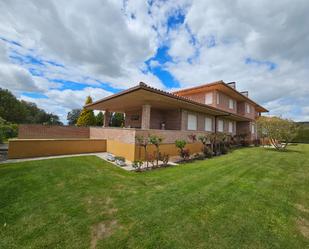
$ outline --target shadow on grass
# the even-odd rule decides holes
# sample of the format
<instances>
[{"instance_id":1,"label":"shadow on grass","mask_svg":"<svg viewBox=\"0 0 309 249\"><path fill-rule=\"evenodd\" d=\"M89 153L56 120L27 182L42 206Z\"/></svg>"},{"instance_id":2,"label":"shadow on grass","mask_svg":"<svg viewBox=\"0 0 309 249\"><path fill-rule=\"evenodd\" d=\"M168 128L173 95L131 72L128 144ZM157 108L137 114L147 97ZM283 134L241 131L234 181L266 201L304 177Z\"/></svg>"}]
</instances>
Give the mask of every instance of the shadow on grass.
<instances>
[{"instance_id":1,"label":"shadow on grass","mask_svg":"<svg viewBox=\"0 0 309 249\"><path fill-rule=\"evenodd\" d=\"M264 148L262 147L264 150L276 152L283 153L293 153L304 154L302 151L291 149L288 148L283 150L279 150L274 148Z\"/></svg>"}]
</instances>

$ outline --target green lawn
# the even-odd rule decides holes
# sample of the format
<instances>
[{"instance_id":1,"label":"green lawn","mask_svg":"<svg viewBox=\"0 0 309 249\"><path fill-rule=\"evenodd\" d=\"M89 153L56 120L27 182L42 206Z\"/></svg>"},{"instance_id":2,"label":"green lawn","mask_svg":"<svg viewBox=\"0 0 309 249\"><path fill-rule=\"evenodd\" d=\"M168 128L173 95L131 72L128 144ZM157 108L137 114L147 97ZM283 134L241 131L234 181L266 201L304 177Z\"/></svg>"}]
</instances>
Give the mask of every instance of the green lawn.
<instances>
[{"instance_id":1,"label":"green lawn","mask_svg":"<svg viewBox=\"0 0 309 249\"><path fill-rule=\"evenodd\" d=\"M0 248L95 248L190 248L236 248L309 248L309 145L290 146L288 152L277 152L271 149L255 148L239 149L228 155L206 161L199 161L177 167L162 169L141 173L127 172L95 157L89 156L0 165Z\"/></svg>"}]
</instances>

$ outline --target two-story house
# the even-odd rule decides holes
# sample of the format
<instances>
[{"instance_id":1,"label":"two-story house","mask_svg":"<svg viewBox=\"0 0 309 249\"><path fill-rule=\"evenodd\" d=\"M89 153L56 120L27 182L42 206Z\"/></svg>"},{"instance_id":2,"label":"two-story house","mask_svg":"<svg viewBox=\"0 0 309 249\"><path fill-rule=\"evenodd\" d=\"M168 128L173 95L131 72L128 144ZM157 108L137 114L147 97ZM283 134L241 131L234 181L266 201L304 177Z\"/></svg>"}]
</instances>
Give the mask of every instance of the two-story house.
<instances>
[{"instance_id":1,"label":"two-story house","mask_svg":"<svg viewBox=\"0 0 309 249\"><path fill-rule=\"evenodd\" d=\"M103 138L110 142L110 150L107 145L107 151L120 155L125 156L130 159L135 159L139 157L135 142L135 136L140 135L156 134L164 138L163 150L171 154L177 154L177 150L174 145L175 139L187 139L189 134L194 134L199 135L207 133L225 133L231 135L235 135L246 134L249 141L257 138L256 126L255 121L260 114L268 111L248 97L248 92L238 92L234 82L230 83L226 83L221 81L211 83L181 90L172 93L153 88L143 83L85 106L89 109L105 111L104 120L104 128L92 129L91 138ZM115 128L109 127L111 113L120 112L125 113L125 121L124 128ZM190 145L192 153L200 151L200 146ZM129 156L125 151L130 151Z\"/></svg>"}]
</instances>

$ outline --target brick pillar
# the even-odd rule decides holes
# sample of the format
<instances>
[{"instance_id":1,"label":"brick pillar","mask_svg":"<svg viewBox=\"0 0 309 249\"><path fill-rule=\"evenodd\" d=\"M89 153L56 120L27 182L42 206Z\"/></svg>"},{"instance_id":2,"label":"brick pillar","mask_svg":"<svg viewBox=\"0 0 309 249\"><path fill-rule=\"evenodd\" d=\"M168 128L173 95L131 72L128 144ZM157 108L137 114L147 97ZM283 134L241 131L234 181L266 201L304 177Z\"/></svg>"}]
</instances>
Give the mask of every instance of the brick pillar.
<instances>
[{"instance_id":1,"label":"brick pillar","mask_svg":"<svg viewBox=\"0 0 309 249\"><path fill-rule=\"evenodd\" d=\"M151 106L148 104L146 104L142 106L142 113L141 128L144 129L150 129L150 122Z\"/></svg>"},{"instance_id":2,"label":"brick pillar","mask_svg":"<svg viewBox=\"0 0 309 249\"><path fill-rule=\"evenodd\" d=\"M105 110L103 123L103 127L109 127L111 113L107 110Z\"/></svg>"}]
</instances>

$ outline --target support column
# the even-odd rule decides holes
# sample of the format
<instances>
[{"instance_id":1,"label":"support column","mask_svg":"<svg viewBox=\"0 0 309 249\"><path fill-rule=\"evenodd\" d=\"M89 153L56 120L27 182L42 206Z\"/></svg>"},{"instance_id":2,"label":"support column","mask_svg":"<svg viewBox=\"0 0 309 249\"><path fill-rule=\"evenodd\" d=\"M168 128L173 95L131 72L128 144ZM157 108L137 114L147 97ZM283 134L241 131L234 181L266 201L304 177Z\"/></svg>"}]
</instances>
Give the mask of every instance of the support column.
<instances>
[{"instance_id":1,"label":"support column","mask_svg":"<svg viewBox=\"0 0 309 249\"><path fill-rule=\"evenodd\" d=\"M103 127L109 127L110 119L110 117L111 113L107 110L105 110L103 123Z\"/></svg>"},{"instance_id":2,"label":"support column","mask_svg":"<svg viewBox=\"0 0 309 249\"><path fill-rule=\"evenodd\" d=\"M148 104L146 104L142 106L142 113L141 128L144 129L150 129L150 122L151 106Z\"/></svg>"}]
</instances>

